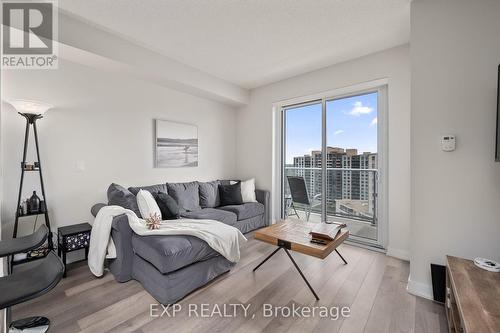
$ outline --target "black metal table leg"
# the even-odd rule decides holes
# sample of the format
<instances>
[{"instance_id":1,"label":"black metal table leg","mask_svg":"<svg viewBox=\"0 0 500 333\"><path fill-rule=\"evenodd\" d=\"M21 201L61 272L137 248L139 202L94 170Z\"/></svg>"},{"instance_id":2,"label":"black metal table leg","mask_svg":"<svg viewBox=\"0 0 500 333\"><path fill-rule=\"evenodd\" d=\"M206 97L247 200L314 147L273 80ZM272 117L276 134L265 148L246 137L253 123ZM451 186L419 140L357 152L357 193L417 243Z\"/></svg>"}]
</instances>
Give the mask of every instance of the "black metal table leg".
<instances>
[{"instance_id":1,"label":"black metal table leg","mask_svg":"<svg viewBox=\"0 0 500 333\"><path fill-rule=\"evenodd\" d=\"M268 260L277 252L282 248L280 247L279 247L274 251L265 259L258 265L252 270L255 271L263 264Z\"/></svg>"},{"instance_id":2,"label":"black metal table leg","mask_svg":"<svg viewBox=\"0 0 500 333\"><path fill-rule=\"evenodd\" d=\"M288 256L303 279L306 283L309 288L317 300L319 300L319 298L314 290L302 272L299 267L296 263L291 255L285 247L284 249L285 251Z\"/></svg>"},{"instance_id":3,"label":"black metal table leg","mask_svg":"<svg viewBox=\"0 0 500 333\"><path fill-rule=\"evenodd\" d=\"M337 254L338 254L345 264L347 264L347 262L344 258L339 252L336 248L335 251Z\"/></svg>"}]
</instances>

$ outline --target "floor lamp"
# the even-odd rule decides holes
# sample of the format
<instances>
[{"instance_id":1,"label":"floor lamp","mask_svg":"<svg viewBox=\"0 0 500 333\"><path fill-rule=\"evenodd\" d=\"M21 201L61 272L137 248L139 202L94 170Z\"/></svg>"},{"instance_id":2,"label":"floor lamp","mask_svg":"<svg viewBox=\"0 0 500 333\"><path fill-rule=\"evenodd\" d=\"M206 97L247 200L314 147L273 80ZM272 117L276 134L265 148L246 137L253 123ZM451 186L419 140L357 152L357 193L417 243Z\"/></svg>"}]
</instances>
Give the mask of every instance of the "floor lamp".
<instances>
[{"instance_id":1,"label":"floor lamp","mask_svg":"<svg viewBox=\"0 0 500 333\"><path fill-rule=\"evenodd\" d=\"M24 141L23 154L21 164L21 174L20 181L13 234L13 238L18 237L18 228L19 218L29 216L44 215L45 219L45 223L49 231L48 244L49 251L53 249L51 230L47 206L47 201L42 172L42 165L40 159L39 144L37 128L37 120L41 119L48 110L54 106L46 103L35 101L18 99L9 101L10 104L17 110L19 114L25 118L26 122ZM20 211L21 199L24 180L25 172L38 172L39 175L43 201L43 205L40 204L38 211ZM37 161L32 165L28 164L26 160L29 141L30 131L32 127L35 143Z\"/></svg>"}]
</instances>

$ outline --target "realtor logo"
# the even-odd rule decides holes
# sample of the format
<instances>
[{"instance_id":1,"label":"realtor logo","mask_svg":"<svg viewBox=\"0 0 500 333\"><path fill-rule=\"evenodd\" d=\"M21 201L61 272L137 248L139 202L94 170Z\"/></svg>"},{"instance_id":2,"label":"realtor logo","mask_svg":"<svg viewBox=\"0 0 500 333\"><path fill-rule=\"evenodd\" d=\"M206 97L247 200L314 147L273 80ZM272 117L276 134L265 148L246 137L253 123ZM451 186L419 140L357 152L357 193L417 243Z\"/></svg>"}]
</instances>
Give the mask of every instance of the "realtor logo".
<instances>
[{"instance_id":1,"label":"realtor logo","mask_svg":"<svg viewBox=\"0 0 500 333\"><path fill-rule=\"evenodd\" d=\"M54 1L32 1L28 2L12 1L2 1L2 17L3 21L2 30L2 68L35 69L52 69L57 68L57 43L55 43L57 30L57 13L55 13L56 8Z\"/></svg>"}]
</instances>

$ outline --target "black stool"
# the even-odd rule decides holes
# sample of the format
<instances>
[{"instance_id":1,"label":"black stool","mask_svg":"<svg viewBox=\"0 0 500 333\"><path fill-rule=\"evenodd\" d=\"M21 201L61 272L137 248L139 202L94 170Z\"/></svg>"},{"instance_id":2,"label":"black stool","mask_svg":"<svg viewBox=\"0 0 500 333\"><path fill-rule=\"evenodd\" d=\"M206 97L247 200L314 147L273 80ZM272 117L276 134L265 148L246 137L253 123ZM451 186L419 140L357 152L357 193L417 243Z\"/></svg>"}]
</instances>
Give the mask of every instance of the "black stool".
<instances>
[{"instance_id":1,"label":"black stool","mask_svg":"<svg viewBox=\"0 0 500 333\"><path fill-rule=\"evenodd\" d=\"M45 294L55 287L62 278L64 271L64 266L58 256L51 250L45 258L39 260L37 264L20 272L11 274L0 278L0 309L7 309L7 323L9 326L9 331L20 332L24 329L29 329L36 332L45 332L48 330L50 323L49 319L44 317L32 317L18 320L14 322L10 323L10 307L17 304L22 303ZM9 261L9 256L13 256L14 254L26 252L40 247L47 239L49 231L45 225L42 225L34 234L24 237L0 241L0 257L6 257Z\"/></svg>"}]
</instances>

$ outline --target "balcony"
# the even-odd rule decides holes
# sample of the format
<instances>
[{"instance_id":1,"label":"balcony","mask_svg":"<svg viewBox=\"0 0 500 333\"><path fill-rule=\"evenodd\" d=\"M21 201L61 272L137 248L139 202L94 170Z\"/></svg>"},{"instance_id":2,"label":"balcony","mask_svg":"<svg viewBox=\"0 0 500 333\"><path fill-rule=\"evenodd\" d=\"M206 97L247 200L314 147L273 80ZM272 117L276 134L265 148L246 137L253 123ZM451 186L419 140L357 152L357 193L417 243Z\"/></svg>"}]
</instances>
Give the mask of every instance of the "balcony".
<instances>
[{"instance_id":1,"label":"balcony","mask_svg":"<svg viewBox=\"0 0 500 333\"><path fill-rule=\"evenodd\" d=\"M373 240L377 240L377 185L378 169L332 168L326 168L326 188L322 192L322 168L307 168L286 166L284 172L285 176L284 199L285 215L292 216L297 215L302 219L306 220L309 215L309 222L321 222L321 214L322 204L326 205L327 221L341 221L347 224L351 234L356 236ZM294 204L286 176L296 176L304 179L311 204L310 206L295 203Z\"/></svg>"}]
</instances>

